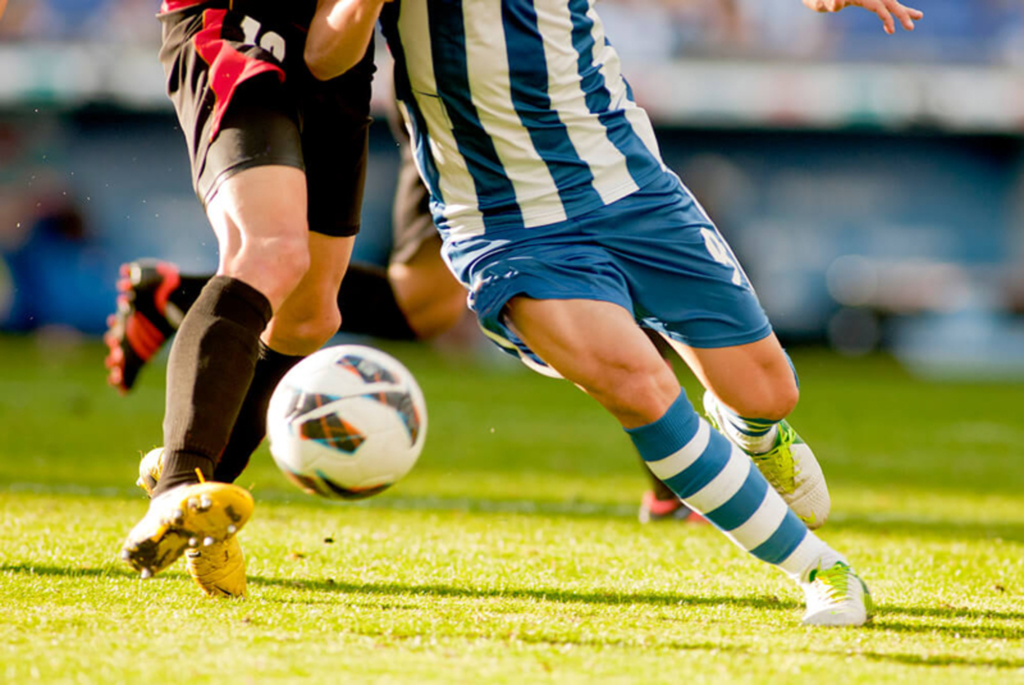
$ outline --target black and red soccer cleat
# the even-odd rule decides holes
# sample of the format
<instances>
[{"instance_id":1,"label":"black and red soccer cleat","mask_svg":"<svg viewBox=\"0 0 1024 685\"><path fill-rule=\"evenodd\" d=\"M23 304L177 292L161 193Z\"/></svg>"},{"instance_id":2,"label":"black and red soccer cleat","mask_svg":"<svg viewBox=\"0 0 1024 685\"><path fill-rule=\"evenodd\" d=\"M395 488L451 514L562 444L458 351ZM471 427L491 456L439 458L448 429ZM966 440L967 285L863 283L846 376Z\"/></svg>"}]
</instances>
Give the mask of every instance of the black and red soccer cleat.
<instances>
[{"instance_id":1,"label":"black and red soccer cleat","mask_svg":"<svg viewBox=\"0 0 1024 685\"><path fill-rule=\"evenodd\" d=\"M648 490L643 495L638 517L641 523L647 523L657 521L676 521L696 523L707 523L707 521L701 514L687 506L684 502L675 497L668 499L659 499L654 491Z\"/></svg>"},{"instance_id":2,"label":"black and red soccer cleat","mask_svg":"<svg viewBox=\"0 0 1024 685\"><path fill-rule=\"evenodd\" d=\"M108 383L124 394L131 390L139 372L161 348L166 341L177 330L184 313L170 301L170 296L180 285L181 277L176 265L151 258L123 264L120 269L120 277L118 284L117 312L109 316L107 321L108 329L103 337L109 349L105 362L108 369Z\"/></svg>"}]
</instances>

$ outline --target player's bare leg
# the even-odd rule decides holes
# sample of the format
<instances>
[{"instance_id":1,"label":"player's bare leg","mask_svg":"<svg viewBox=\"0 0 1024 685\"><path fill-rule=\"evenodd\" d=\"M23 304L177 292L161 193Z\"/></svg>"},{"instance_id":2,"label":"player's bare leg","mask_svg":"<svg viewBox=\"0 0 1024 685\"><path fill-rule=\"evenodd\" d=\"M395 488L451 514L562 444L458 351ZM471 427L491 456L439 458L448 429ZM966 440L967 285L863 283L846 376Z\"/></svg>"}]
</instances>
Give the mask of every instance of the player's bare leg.
<instances>
[{"instance_id":1,"label":"player's bare leg","mask_svg":"<svg viewBox=\"0 0 1024 685\"><path fill-rule=\"evenodd\" d=\"M283 376L305 356L317 350L337 332L340 318L337 301L339 283L348 268L355 237L333 237L311 232L308 237L311 257L310 267L303 279L275 314L260 343L260 354L247 395L238 415L230 438L215 469L215 479L224 482L234 482L246 467L250 458L266 435L266 418L270 397Z\"/></svg>"},{"instance_id":2,"label":"player's bare leg","mask_svg":"<svg viewBox=\"0 0 1024 685\"><path fill-rule=\"evenodd\" d=\"M216 464L227 443L240 409L246 397L260 353L260 337L274 313L304 278L310 262L306 221L306 186L304 173L292 167L270 166L246 169L224 181L206 209L218 239L221 257L218 275L212 279L183 320L170 355L164 427L164 464L148 513L128 535L123 556L135 568L150 576L168 566L191 544L210 545L226 541L243 526L252 511L252 496L233 485L211 482Z\"/></svg>"},{"instance_id":3,"label":"player's bare leg","mask_svg":"<svg viewBox=\"0 0 1024 685\"><path fill-rule=\"evenodd\" d=\"M671 371L628 311L616 304L589 300L537 300L519 296L509 300L504 313L517 334L546 363L592 396L619 420L650 467L687 505L704 515L740 547L787 572L804 589L807 605L804 622L817 625L861 625L867 618L871 600L863 583L850 568L845 559L807 529L741 450L697 415Z\"/></svg>"},{"instance_id":4,"label":"player's bare leg","mask_svg":"<svg viewBox=\"0 0 1024 685\"><path fill-rule=\"evenodd\" d=\"M785 419L796 405L800 394L795 374L788 358L774 334L746 345L706 349L689 347L673 340L668 340L708 391L704 399L705 413L713 424L752 458L762 472L787 503L810 528L817 528L824 524L830 512L831 502L823 472L812 451Z\"/></svg>"},{"instance_id":5,"label":"player's bare leg","mask_svg":"<svg viewBox=\"0 0 1024 685\"><path fill-rule=\"evenodd\" d=\"M467 310L465 289L451 273L441 256L441 241L439 237L433 237L424 242L411 259L404 263L392 263L388 269L388 276L397 301L411 328L419 339L429 339L453 328L463 317Z\"/></svg>"},{"instance_id":6,"label":"player's bare leg","mask_svg":"<svg viewBox=\"0 0 1024 685\"><path fill-rule=\"evenodd\" d=\"M299 284L309 268L310 258L306 217L306 175L299 169L283 166L263 166L245 170L224 181L208 204L207 214L219 244L220 254L217 276L232 278L247 284L261 293L276 312Z\"/></svg>"},{"instance_id":7,"label":"player's bare leg","mask_svg":"<svg viewBox=\"0 0 1024 685\"><path fill-rule=\"evenodd\" d=\"M241 472L265 433L265 418L270 394L280 377L303 355L316 350L337 330L339 316L335 302L338 283L348 265L354 238L333 238L311 232L308 236L310 251L310 267L298 285L280 307L264 333L256 369L231 436L215 469L215 479L221 483L232 482ZM232 536L224 540L214 539L202 545L194 545L186 551L187 571L208 595L220 597L240 597L246 594L245 559L238 541ZM159 449L148 453L140 465L139 486L152 495L165 473L165 450Z\"/></svg>"}]
</instances>

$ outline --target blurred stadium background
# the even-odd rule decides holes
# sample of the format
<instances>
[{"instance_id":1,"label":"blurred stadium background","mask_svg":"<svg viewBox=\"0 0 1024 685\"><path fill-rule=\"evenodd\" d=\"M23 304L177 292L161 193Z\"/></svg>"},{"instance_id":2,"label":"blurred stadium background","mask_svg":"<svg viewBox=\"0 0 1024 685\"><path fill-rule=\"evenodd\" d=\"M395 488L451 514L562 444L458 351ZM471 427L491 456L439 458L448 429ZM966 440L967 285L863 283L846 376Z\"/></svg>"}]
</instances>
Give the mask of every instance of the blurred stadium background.
<instances>
[{"instance_id":1,"label":"blurred stadium background","mask_svg":"<svg viewBox=\"0 0 1024 685\"><path fill-rule=\"evenodd\" d=\"M863 11L818 18L795 0L601 0L601 8L636 94L658 124L665 158L707 206L745 264L776 327L787 343L827 344L849 355L889 349L911 370L931 377L1024 378L1024 44L1024 5L1017 0L919 0L927 18L916 33L885 37L876 19ZM119 262L148 254L175 260L188 272L213 269L215 244L189 186L186 150L163 90L155 0L12 0L0 28L0 330L100 333L114 300L114 279ZM386 126L375 124L359 258L380 263L388 254L390 210L397 155ZM382 51L378 103L383 107L390 74Z\"/></svg>"}]
</instances>

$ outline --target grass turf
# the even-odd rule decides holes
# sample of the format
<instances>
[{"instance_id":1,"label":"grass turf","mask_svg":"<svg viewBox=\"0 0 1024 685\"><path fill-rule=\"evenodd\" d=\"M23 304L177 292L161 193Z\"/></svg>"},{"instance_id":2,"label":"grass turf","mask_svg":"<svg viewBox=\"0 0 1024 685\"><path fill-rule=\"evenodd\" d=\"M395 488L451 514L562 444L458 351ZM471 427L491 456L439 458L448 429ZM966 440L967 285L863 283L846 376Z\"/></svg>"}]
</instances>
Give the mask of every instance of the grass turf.
<instances>
[{"instance_id":1,"label":"grass turf","mask_svg":"<svg viewBox=\"0 0 1024 685\"><path fill-rule=\"evenodd\" d=\"M1024 387L1007 385L928 385L911 380L888 358L840 361L820 353L797 354L804 394L793 421L822 459L833 492L834 515L822 534L853 560L871 586L880 611L872 624L860 629L821 630L801 627L799 592L779 573L749 558L707 527L668 523L639 526L633 516L644 481L629 442L609 417L570 386L503 366L459 365L421 347L390 347L419 377L430 407L430 435L420 465L395 489L361 504L336 504L306 496L286 484L262 449L241 482L253 487L259 508L241 538L249 558L251 596L246 602L213 601L201 596L178 564L153 581L142 582L115 559L122 537L146 507L131 487L139 453L158 443L162 404L161 369L151 369L129 400L103 388L100 347L53 350L26 339L0 338L0 676L8 682L276 681L471 682L788 682L794 680L985 682L1024 681L1024 474L1019 461Z\"/></svg>"}]
</instances>

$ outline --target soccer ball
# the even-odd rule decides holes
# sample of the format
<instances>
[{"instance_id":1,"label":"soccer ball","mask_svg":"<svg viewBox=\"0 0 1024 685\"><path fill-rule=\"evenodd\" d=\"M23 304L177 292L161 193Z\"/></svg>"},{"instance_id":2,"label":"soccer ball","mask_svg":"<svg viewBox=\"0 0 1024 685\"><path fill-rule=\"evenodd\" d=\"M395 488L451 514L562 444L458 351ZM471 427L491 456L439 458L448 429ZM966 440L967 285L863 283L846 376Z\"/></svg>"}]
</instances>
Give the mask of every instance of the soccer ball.
<instances>
[{"instance_id":1,"label":"soccer ball","mask_svg":"<svg viewBox=\"0 0 1024 685\"><path fill-rule=\"evenodd\" d=\"M359 345L343 345L323 349L301 361L282 378L271 399L268 412L268 432L271 455L283 473L304 491L330 498L359 499L377 494L392 485L409 472L416 462L424 444L427 426L426 406L422 393L411 373L398 361L382 351Z\"/></svg>"}]
</instances>

